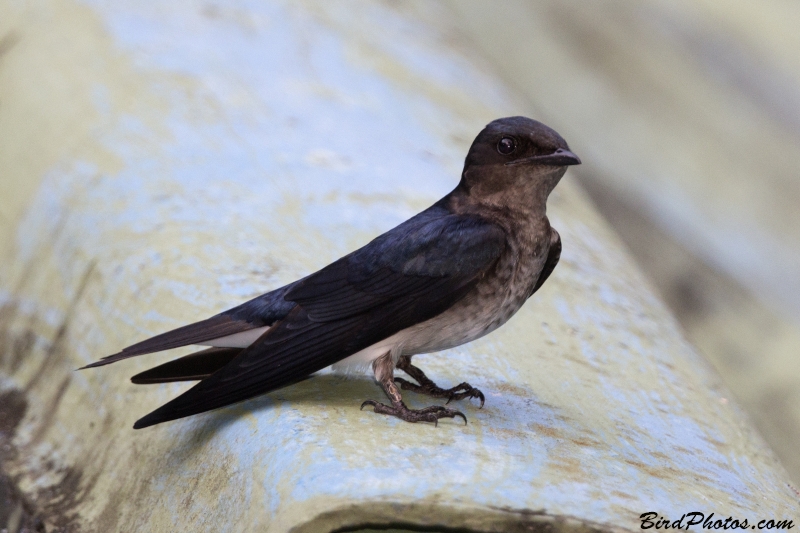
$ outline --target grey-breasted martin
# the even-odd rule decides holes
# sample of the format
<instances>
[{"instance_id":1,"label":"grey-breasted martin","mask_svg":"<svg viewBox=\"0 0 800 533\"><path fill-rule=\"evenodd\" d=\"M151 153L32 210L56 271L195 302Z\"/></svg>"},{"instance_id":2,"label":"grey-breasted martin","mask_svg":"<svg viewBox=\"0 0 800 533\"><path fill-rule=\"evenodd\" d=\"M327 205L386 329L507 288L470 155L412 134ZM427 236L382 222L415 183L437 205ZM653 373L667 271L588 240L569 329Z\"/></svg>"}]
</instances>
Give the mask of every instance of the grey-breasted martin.
<instances>
[{"instance_id":1,"label":"grey-breasted martin","mask_svg":"<svg viewBox=\"0 0 800 533\"><path fill-rule=\"evenodd\" d=\"M106 365L126 358L193 344L213 347L175 360L134 376L131 381L139 384L199 380L194 387L134 423L137 429L207 411L255 397L303 379L330 365L370 365L390 401L389 405L368 399L360 406L372 405L376 413L395 416L409 422L435 422L442 417L467 419L460 411L437 405L417 410L407 408L398 388L454 400L478 397L482 407L485 399L481 391L466 383L442 390L411 362L414 355L444 350L477 339L504 324L549 277L560 258L561 238L546 217L546 200L569 166L581 163L562 137L549 127L523 116L494 120L483 129L470 146L459 185L431 207L315 273L210 318L139 342L83 368ZM393 377L395 367L405 372L419 384Z\"/></svg>"}]
</instances>

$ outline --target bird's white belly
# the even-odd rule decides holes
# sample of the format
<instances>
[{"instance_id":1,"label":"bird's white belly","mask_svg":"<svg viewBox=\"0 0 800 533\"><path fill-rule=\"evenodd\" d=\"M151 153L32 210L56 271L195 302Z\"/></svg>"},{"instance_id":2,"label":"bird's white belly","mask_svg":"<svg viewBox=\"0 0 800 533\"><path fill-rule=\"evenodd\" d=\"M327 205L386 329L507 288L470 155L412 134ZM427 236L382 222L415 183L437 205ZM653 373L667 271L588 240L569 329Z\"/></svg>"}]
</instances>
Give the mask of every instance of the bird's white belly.
<instances>
[{"instance_id":1,"label":"bird's white belly","mask_svg":"<svg viewBox=\"0 0 800 533\"><path fill-rule=\"evenodd\" d=\"M351 373L352 372L365 372L369 370L373 361L390 351L396 361L401 354L397 348L403 344L404 337L408 337L409 327L383 340L357 352L338 362L332 365L332 369L337 372Z\"/></svg>"}]
</instances>

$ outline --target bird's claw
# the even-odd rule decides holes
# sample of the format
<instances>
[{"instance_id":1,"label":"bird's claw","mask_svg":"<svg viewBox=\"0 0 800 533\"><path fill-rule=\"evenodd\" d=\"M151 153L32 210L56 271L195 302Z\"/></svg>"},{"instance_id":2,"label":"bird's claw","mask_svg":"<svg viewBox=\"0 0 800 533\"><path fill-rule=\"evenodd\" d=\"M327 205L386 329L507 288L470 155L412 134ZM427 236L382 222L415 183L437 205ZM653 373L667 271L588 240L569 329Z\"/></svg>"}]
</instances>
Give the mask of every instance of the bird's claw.
<instances>
[{"instance_id":1,"label":"bird's claw","mask_svg":"<svg viewBox=\"0 0 800 533\"><path fill-rule=\"evenodd\" d=\"M462 412L441 406L432 406L417 410L409 409L403 404L390 406L373 400L365 400L361 406L361 410L365 405L370 405L374 407L374 412L397 417L405 421L414 423L419 422L433 422L437 428L439 418L450 418L461 417L467 426L467 421L466 417Z\"/></svg>"},{"instance_id":2,"label":"bird's claw","mask_svg":"<svg viewBox=\"0 0 800 533\"><path fill-rule=\"evenodd\" d=\"M453 400L460 400L466 398L476 398L480 400L480 404L479 408L483 408L485 401L485 396L479 389L472 387L466 383L464 383L449 390L450 392L446 405L450 403ZM461 392L456 392L452 389L457 389L465 385L467 388Z\"/></svg>"},{"instance_id":3,"label":"bird's claw","mask_svg":"<svg viewBox=\"0 0 800 533\"><path fill-rule=\"evenodd\" d=\"M401 389L428 395L433 397L442 398L447 398L446 405L455 400L460 400L466 398L476 398L480 399L480 409L485 405L485 395L478 389L473 387L468 383L464 382L456 386L449 389L443 389L435 385L429 386L418 385L401 378L395 376L394 381L400 385Z\"/></svg>"},{"instance_id":4,"label":"bird's claw","mask_svg":"<svg viewBox=\"0 0 800 533\"><path fill-rule=\"evenodd\" d=\"M367 400L363 402L360 407L360 410L363 410L364 407L368 405L375 406L377 406L379 402L378 402L374 400Z\"/></svg>"}]
</instances>

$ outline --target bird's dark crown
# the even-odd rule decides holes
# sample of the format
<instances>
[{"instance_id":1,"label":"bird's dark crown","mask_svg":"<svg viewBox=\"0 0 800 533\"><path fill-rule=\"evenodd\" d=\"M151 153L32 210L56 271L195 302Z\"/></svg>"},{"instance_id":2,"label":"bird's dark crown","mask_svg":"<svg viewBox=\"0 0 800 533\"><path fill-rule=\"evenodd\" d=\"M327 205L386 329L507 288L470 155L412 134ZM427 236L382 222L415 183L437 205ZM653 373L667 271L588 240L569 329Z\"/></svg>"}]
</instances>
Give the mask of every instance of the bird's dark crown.
<instances>
[{"instance_id":1,"label":"bird's dark crown","mask_svg":"<svg viewBox=\"0 0 800 533\"><path fill-rule=\"evenodd\" d=\"M570 151L567 143L556 131L537 121L525 117L517 116L498 119L491 122L478 134L471 146L465 161L465 170L472 166L495 165L514 165L518 164L533 165L564 166L581 163L579 159Z\"/></svg>"}]
</instances>

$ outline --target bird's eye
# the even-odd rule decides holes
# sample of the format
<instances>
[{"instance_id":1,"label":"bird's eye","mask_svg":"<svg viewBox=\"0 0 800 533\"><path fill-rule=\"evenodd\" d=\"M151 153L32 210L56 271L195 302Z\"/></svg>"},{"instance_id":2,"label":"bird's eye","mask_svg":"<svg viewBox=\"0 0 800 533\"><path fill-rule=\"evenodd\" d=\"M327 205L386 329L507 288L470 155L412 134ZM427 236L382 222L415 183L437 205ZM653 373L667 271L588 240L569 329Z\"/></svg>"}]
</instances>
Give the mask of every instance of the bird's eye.
<instances>
[{"instance_id":1,"label":"bird's eye","mask_svg":"<svg viewBox=\"0 0 800 533\"><path fill-rule=\"evenodd\" d=\"M516 148L516 141L512 138L508 137L504 137L497 143L497 149L500 154L507 155L511 154Z\"/></svg>"}]
</instances>

